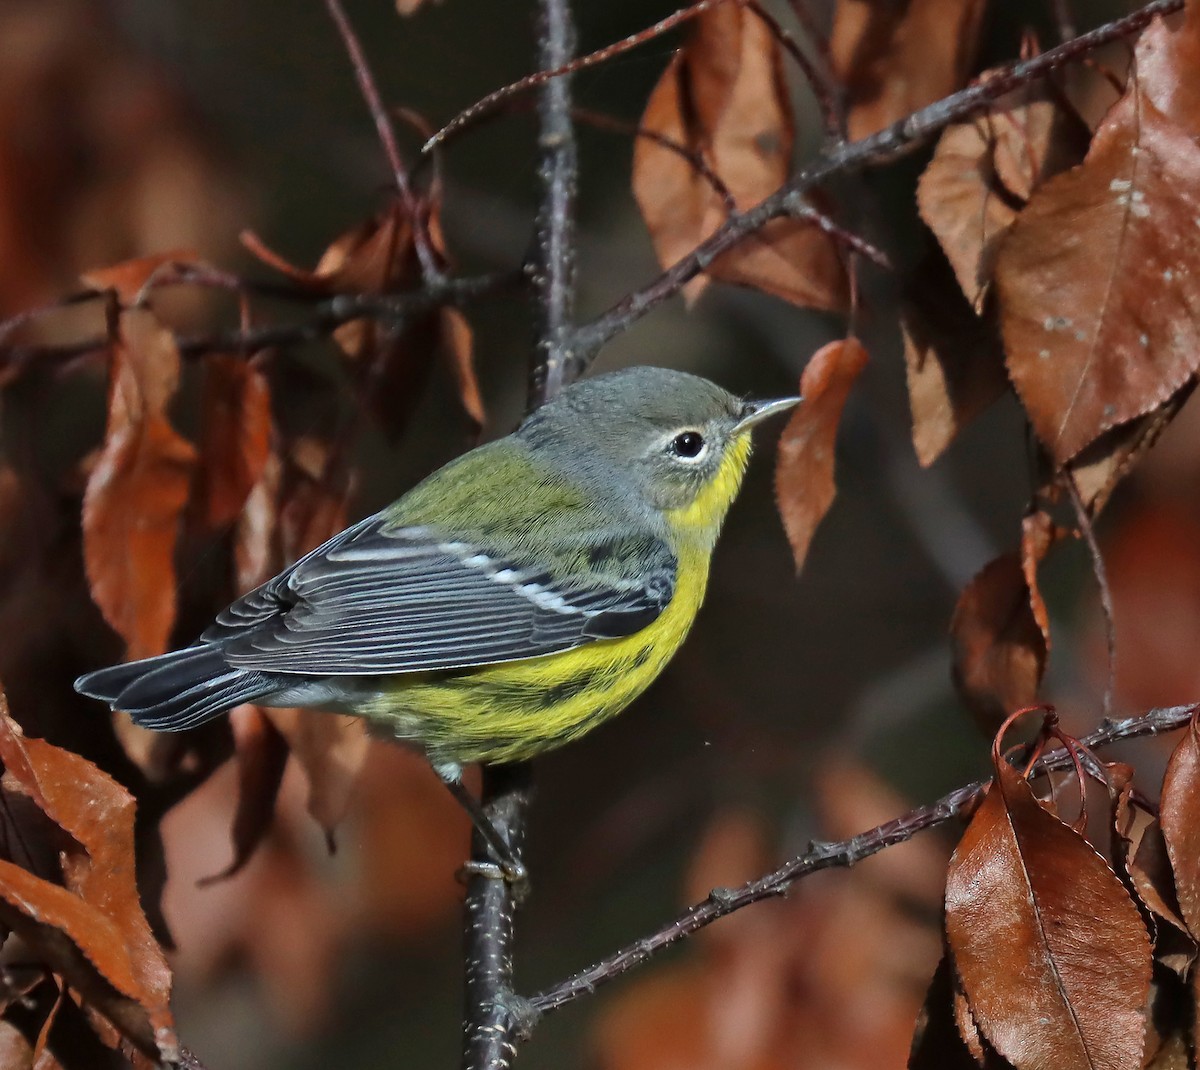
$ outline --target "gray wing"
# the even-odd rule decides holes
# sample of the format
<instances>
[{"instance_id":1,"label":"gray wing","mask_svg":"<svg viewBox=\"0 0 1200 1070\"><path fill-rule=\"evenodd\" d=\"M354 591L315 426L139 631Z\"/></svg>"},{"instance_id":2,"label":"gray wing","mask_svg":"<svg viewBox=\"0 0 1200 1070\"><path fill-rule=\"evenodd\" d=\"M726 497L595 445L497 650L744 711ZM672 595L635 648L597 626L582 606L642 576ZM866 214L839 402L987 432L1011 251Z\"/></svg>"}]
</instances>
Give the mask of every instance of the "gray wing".
<instances>
[{"instance_id":1,"label":"gray wing","mask_svg":"<svg viewBox=\"0 0 1200 1070\"><path fill-rule=\"evenodd\" d=\"M424 527L389 529L379 517L371 517L346 531L222 612L200 641L220 645L225 661L233 667L305 675L364 675L465 668L565 651L591 641L633 634L656 619L674 595L676 562L668 547L657 538L598 533L586 537L578 558L590 563L583 581L564 586L534 564L505 560L470 542L447 539ZM636 561L636 575L625 575L621 564Z\"/></svg>"}]
</instances>

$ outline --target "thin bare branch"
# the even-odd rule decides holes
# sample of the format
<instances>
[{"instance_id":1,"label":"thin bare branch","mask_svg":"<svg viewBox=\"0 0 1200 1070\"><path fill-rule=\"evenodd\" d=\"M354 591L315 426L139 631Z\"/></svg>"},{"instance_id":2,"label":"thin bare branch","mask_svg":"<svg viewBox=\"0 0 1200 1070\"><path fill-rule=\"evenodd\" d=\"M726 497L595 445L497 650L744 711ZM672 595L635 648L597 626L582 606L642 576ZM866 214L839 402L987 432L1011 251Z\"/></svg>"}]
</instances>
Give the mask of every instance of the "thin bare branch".
<instances>
[{"instance_id":1,"label":"thin bare branch","mask_svg":"<svg viewBox=\"0 0 1200 1070\"><path fill-rule=\"evenodd\" d=\"M477 874L468 881L464 905L465 980L462 1065L465 1070L508 1070L515 1058L517 1039L527 1031L525 1005L513 992L513 943L517 902L513 887L507 881ZM532 783L527 763L517 765L485 767L482 797L485 813L516 859L521 857ZM488 845L477 829L472 839L472 856L483 861L490 858Z\"/></svg>"},{"instance_id":2,"label":"thin bare branch","mask_svg":"<svg viewBox=\"0 0 1200 1070\"><path fill-rule=\"evenodd\" d=\"M610 45L583 56L540 70L489 94L458 114L424 143L421 152L427 153L447 139L491 113L500 105L515 96L563 77L605 62L657 37L699 14L728 2L744 3L744 0L699 0L651 26Z\"/></svg>"},{"instance_id":3,"label":"thin bare branch","mask_svg":"<svg viewBox=\"0 0 1200 1070\"><path fill-rule=\"evenodd\" d=\"M427 227L400 152L394 128L361 44L345 12L340 0L323 0L338 30L351 61L359 88L374 122L380 142L388 161L405 212L412 224L414 245L425 279L435 279L442 273L430 241Z\"/></svg>"},{"instance_id":4,"label":"thin bare branch","mask_svg":"<svg viewBox=\"0 0 1200 1070\"><path fill-rule=\"evenodd\" d=\"M800 880L819 870L850 866L886 848L907 841L920 832L941 826L971 811L983 798L988 782L979 781L954 790L938 800L842 842L812 842L806 851L765 876L735 889L713 889L708 898L688 908L669 923L566 980L535 995L523 1006L527 1013L542 1015L559 1009L638 966L656 954L718 920L753 903L784 895ZM1200 707L1200 704L1156 709L1139 716L1116 721L1107 720L1079 741L1093 750L1120 741L1162 734L1185 726ZM1032 767L1031 776L1038 776L1070 767L1074 761L1068 749L1057 749L1042 756Z\"/></svg>"},{"instance_id":5,"label":"thin bare branch","mask_svg":"<svg viewBox=\"0 0 1200 1070\"><path fill-rule=\"evenodd\" d=\"M575 295L577 153L573 127L570 79L559 77L542 85L538 103L538 175L540 187L532 253L530 259L535 335L528 404L531 411L558 393L571 379L564 342L572 333ZM508 882L476 876L468 886L465 905L466 1001L463 1028L463 1070L509 1070L516 1056L517 1043L528 1031L527 1005L514 994L512 947L515 933L516 891ZM520 860L531 795L531 775L527 763L485 769L481 801L484 812L516 860ZM543 68L559 68L568 63L575 49L576 35L570 0L539 0L538 61ZM473 841L473 857L487 859L487 844L477 831Z\"/></svg>"},{"instance_id":6,"label":"thin bare branch","mask_svg":"<svg viewBox=\"0 0 1200 1070\"><path fill-rule=\"evenodd\" d=\"M575 279L575 207L578 161L571 109L570 79L560 77L543 84L539 95L538 112L539 182L541 187L534 235L533 264L535 352L530 379L529 408L535 408L557 394L572 378L564 345L574 329ZM568 0L540 0L539 60L543 66L564 66L575 48L575 30Z\"/></svg>"},{"instance_id":7,"label":"thin bare branch","mask_svg":"<svg viewBox=\"0 0 1200 1070\"><path fill-rule=\"evenodd\" d=\"M352 320L368 318L386 325L397 325L408 318L440 306L458 307L515 288L527 277L524 269L518 271L457 278L445 278L413 291L395 294L341 294L330 296L289 286L241 281L239 290L311 305L310 316L298 322L239 328L235 330L179 337L180 353L185 357L197 357L212 353L253 353L267 347L298 344L326 337L336 328ZM9 378L33 363L62 364L105 348L109 339L102 334L68 343L49 345L0 345L0 378ZM192 276L160 280L162 285L217 285L216 281L205 282ZM63 304L75 303L82 298L74 296ZM86 298L105 296L89 292Z\"/></svg>"}]
</instances>

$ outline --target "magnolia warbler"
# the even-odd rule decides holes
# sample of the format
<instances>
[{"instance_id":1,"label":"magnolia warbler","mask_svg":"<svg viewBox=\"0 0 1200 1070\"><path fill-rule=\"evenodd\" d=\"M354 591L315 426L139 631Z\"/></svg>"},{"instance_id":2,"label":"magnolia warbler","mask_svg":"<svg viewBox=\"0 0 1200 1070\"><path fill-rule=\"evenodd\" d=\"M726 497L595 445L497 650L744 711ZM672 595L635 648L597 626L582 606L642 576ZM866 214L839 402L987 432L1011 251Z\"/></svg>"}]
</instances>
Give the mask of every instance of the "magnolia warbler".
<instances>
[{"instance_id":1,"label":"magnolia warbler","mask_svg":"<svg viewBox=\"0 0 1200 1070\"><path fill-rule=\"evenodd\" d=\"M701 377L660 368L637 367L578 382L530 415L513 434L472 450L437 471L392 505L343 531L225 609L191 647L90 673L74 682L77 690L129 713L138 725L169 732L194 727L242 703L312 707L362 715L375 733L419 747L473 816L492 849L505 861L505 846L460 783L463 763L520 761L572 740L623 709L656 678L684 640L704 596L712 550L750 458L752 426L801 399L745 402Z\"/></svg>"}]
</instances>

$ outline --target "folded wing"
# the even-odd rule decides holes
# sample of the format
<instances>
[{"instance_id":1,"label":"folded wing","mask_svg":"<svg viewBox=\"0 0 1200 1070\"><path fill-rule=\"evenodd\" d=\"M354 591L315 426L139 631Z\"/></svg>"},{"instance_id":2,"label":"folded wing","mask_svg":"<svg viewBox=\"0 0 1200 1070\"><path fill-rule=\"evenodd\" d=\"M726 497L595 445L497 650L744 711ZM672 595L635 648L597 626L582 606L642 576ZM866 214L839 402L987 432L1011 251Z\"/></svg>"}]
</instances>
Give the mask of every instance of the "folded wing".
<instances>
[{"instance_id":1,"label":"folded wing","mask_svg":"<svg viewBox=\"0 0 1200 1070\"><path fill-rule=\"evenodd\" d=\"M567 581L537 561L509 559L476 542L445 538L425 527L391 528L377 516L351 528L273 580L228 607L200 639L219 647L228 666L263 672L334 676L459 669L550 654L597 640L632 634L656 620L674 593L676 562L668 547L655 537L601 532L586 535L563 556L575 562Z\"/></svg>"}]
</instances>

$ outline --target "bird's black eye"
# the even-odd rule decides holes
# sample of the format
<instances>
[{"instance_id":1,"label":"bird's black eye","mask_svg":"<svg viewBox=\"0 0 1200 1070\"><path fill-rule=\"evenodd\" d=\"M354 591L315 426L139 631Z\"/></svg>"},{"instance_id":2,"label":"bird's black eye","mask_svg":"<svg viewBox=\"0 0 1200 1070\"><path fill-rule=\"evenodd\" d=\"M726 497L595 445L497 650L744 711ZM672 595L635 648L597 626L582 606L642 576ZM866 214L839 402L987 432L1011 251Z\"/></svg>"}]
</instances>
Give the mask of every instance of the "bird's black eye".
<instances>
[{"instance_id":1,"label":"bird's black eye","mask_svg":"<svg viewBox=\"0 0 1200 1070\"><path fill-rule=\"evenodd\" d=\"M694 459L703 451L705 444L704 438L698 431L690 430L676 435L671 443L671 452L679 457L687 459Z\"/></svg>"}]
</instances>

